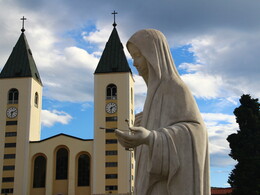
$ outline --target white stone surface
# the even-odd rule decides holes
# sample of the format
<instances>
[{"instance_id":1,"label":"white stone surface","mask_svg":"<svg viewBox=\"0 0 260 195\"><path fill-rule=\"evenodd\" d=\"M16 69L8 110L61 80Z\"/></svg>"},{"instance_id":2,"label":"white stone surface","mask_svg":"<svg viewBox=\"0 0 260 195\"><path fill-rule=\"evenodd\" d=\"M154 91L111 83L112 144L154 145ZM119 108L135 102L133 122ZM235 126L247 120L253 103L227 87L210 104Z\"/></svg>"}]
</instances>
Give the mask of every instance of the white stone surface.
<instances>
[{"instance_id":1,"label":"white stone surface","mask_svg":"<svg viewBox=\"0 0 260 195\"><path fill-rule=\"evenodd\" d=\"M135 195L210 195L208 140L207 131L196 103L190 91L180 77L175 66L165 37L159 30L150 29L137 31L128 41L127 47L134 61L134 65L137 69L139 73L144 79L148 87L147 95L144 107L143 112L137 115L134 126L130 128L132 135L116 129L116 134L121 145L127 148L135 148L136 166Z\"/></svg>"}]
</instances>

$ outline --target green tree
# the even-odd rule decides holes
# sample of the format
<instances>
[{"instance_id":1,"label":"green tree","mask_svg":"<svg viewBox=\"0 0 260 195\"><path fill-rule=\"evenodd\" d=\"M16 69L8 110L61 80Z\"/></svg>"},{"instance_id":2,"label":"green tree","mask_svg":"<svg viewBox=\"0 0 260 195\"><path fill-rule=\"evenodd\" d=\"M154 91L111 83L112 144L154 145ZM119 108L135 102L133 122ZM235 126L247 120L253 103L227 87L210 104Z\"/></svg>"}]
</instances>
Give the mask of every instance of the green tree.
<instances>
[{"instance_id":1,"label":"green tree","mask_svg":"<svg viewBox=\"0 0 260 195\"><path fill-rule=\"evenodd\" d=\"M238 162L235 167L230 174L228 182L234 188L233 195L260 195L260 109L259 111L260 105L258 99L254 99L249 95L242 95L240 101L241 105L233 111L236 117L236 121L239 125L239 130L235 133L228 136L227 140L229 143L231 149L230 156Z\"/></svg>"}]
</instances>

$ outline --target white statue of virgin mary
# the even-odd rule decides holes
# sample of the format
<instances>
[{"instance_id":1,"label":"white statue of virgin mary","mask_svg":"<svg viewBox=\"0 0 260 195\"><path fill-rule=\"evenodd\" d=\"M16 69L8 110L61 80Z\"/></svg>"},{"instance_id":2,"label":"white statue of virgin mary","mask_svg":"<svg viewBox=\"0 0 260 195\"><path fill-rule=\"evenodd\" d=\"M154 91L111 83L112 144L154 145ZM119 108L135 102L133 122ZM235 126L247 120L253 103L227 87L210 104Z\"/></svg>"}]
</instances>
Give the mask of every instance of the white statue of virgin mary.
<instances>
[{"instance_id":1,"label":"white statue of virgin mary","mask_svg":"<svg viewBox=\"0 0 260 195\"><path fill-rule=\"evenodd\" d=\"M147 96L142 114L137 114L134 126L129 128L133 133L130 135L120 130L116 130L116 134L121 145L127 148L134 148L136 161L135 188L135 195L210 195L209 172L208 138L207 131L196 103L190 91L180 77L175 66L165 37L160 31L152 29L147 29L136 32L128 41L127 47L134 61L134 65L147 84Z\"/></svg>"}]
</instances>

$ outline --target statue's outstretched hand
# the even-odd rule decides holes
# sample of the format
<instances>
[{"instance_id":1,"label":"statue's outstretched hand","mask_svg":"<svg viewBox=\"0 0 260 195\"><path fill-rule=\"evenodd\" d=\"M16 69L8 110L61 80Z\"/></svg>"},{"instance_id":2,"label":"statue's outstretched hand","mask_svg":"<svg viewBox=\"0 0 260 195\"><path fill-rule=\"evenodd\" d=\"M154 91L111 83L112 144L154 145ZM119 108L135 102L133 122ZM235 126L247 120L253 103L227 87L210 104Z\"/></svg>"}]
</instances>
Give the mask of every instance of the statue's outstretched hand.
<instances>
[{"instance_id":1,"label":"statue's outstretched hand","mask_svg":"<svg viewBox=\"0 0 260 195\"><path fill-rule=\"evenodd\" d=\"M129 127L131 134L128 133L130 132L126 132L116 129L115 132L121 145L126 148L134 148L142 144L144 144L149 145L149 141L152 135L151 131L146 129L147 128L142 127L138 127L132 126L134 127Z\"/></svg>"}]
</instances>

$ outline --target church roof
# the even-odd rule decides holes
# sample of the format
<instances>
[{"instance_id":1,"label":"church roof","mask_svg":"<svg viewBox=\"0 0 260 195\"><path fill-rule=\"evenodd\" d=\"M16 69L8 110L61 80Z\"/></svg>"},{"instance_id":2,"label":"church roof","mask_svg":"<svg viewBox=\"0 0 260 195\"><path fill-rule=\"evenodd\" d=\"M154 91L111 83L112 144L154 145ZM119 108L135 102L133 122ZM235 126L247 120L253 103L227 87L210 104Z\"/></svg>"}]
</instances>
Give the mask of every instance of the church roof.
<instances>
[{"instance_id":1,"label":"church roof","mask_svg":"<svg viewBox=\"0 0 260 195\"><path fill-rule=\"evenodd\" d=\"M24 32L22 32L12 52L7 61L0 74L0 79L7 78L31 77L32 77L41 84L42 84L39 73L38 71L30 49L25 35Z\"/></svg>"},{"instance_id":2,"label":"church roof","mask_svg":"<svg viewBox=\"0 0 260 195\"><path fill-rule=\"evenodd\" d=\"M99 62L97 67L95 71L95 74L100 73L105 73L124 72L130 72L131 74L131 70L128 64L125 54L123 50L123 46L121 42L117 31L115 25L106 45Z\"/></svg>"},{"instance_id":3,"label":"church roof","mask_svg":"<svg viewBox=\"0 0 260 195\"><path fill-rule=\"evenodd\" d=\"M212 187L211 190L211 195L224 195L231 194L233 190L233 188L218 188Z\"/></svg>"},{"instance_id":4,"label":"church roof","mask_svg":"<svg viewBox=\"0 0 260 195\"><path fill-rule=\"evenodd\" d=\"M30 141L30 143L38 143L53 139L55 138L65 136L63 137L71 138L76 140L85 141L93 141L93 139L84 139L69 135L67 134L61 133L56 135L43 139L44 140L34 141Z\"/></svg>"}]
</instances>

